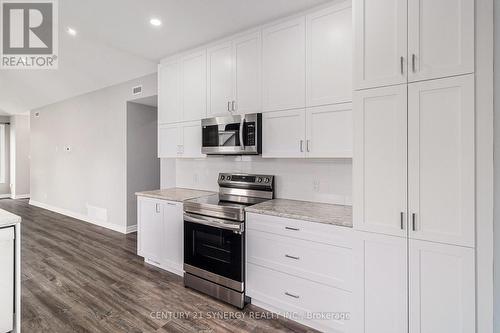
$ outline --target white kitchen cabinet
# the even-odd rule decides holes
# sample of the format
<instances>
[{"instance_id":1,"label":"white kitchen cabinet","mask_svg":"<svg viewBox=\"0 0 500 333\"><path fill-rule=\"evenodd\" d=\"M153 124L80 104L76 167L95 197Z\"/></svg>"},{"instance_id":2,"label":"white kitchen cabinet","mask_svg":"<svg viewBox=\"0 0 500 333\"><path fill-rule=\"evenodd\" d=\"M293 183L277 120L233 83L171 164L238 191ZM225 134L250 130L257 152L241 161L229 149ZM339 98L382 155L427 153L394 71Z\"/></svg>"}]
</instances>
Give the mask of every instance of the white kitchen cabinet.
<instances>
[{"instance_id":1,"label":"white kitchen cabinet","mask_svg":"<svg viewBox=\"0 0 500 333\"><path fill-rule=\"evenodd\" d=\"M353 8L354 28L354 89L359 89L384 86L405 83L407 79L407 0L354 0Z\"/></svg>"},{"instance_id":2,"label":"white kitchen cabinet","mask_svg":"<svg viewBox=\"0 0 500 333\"><path fill-rule=\"evenodd\" d=\"M206 67L206 50L204 49L200 51L195 51L185 55L181 58L182 72L181 82L182 96L183 121L192 121L201 119L206 117L206 86L207 82Z\"/></svg>"},{"instance_id":3,"label":"white kitchen cabinet","mask_svg":"<svg viewBox=\"0 0 500 333\"><path fill-rule=\"evenodd\" d=\"M169 59L169 60L160 64L158 68L159 103L158 108L158 120L159 124L172 123L182 121L182 110L180 102L181 91L180 86L180 75L181 69L179 61L176 59Z\"/></svg>"},{"instance_id":4,"label":"white kitchen cabinet","mask_svg":"<svg viewBox=\"0 0 500 333\"><path fill-rule=\"evenodd\" d=\"M407 89L406 84L388 87L358 91L354 92L354 134L353 185L353 224L355 229L406 237L407 233L406 223L407 213L407 112Z\"/></svg>"},{"instance_id":5,"label":"white kitchen cabinet","mask_svg":"<svg viewBox=\"0 0 500 333\"><path fill-rule=\"evenodd\" d=\"M351 1L346 1L310 14L306 16L306 101L308 107L331 104L348 102L352 101L352 59L353 55L352 46L352 18Z\"/></svg>"},{"instance_id":6,"label":"white kitchen cabinet","mask_svg":"<svg viewBox=\"0 0 500 333\"><path fill-rule=\"evenodd\" d=\"M161 266L162 268L182 276L183 274L183 266L184 258L183 253L184 249L183 210L183 204L178 202L163 201L163 231L162 235L163 239L163 247L161 259Z\"/></svg>"},{"instance_id":7,"label":"white kitchen cabinet","mask_svg":"<svg viewBox=\"0 0 500 333\"><path fill-rule=\"evenodd\" d=\"M474 247L475 215L475 147L475 136L474 75L456 77L413 83L408 86L408 160L409 208L411 223L409 237L417 239Z\"/></svg>"},{"instance_id":8,"label":"white kitchen cabinet","mask_svg":"<svg viewBox=\"0 0 500 333\"><path fill-rule=\"evenodd\" d=\"M150 198L138 197L138 254L147 260L157 265L161 265L161 259L162 255L164 238L163 233L163 216L164 206L160 200Z\"/></svg>"},{"instance_id":9,"label":"white kitchen cabinet","mask_svg":"<svg viewBox=\"0 0 500 333\"><path fill-rule=\"evenodd\" d=\"M305 108L305 17L301 17L265 27L262 32L263 46L263 107L264 111L272 111L299 108Z\"/></svg>"},{"instance_id":10,"label":"white kitchen cabinet","mask_svg":"<svg viewBox=\"0 0 500 333\"><path fill-rule=\"evenodd\" d=\"M181 146L181 151L178 157L189 158L199 158L207 156L201 153L202 143L202 138L201 121L194 121L192 122L187 122L179 124L181 132L182 140L180 144Z\"/></svg>"},{"instance_id":11,"label":"white kitchen cabinet","mask_svg":"<svg viewBox=\"0 0 500 333\"><path fill-rule=\"evenodd\" d=\"M263 114L262 125L263 123L262 136L263 143L262 148L262 157L266 158L290 158L305 157L305 109L298 109L292 110L269 112Z\"/></svg>"},{"instance_id":12,"label":"white kitchen cabinet","mask_svg":"<svg viewBox=\"0 0 500 333\"><path fill-rule=\"evenodd\" d=\"M158 132L158 158L174 158L178 157L181 152L180 148L182 145L182 128L176 123L172 124L163 124L159 125Z\"/></svg>"},{"instance_id":13,"label":"white kitchen cabinet","mask_svg":"<svg viewBox=\"0 0 500 333\"><path fill-rule=\"evenodd\" d=\"M458 333L468 333L476 331L475 320L475 274L474 249L437 243L414 240L409 240L409 333L429 332ZM386 333L386 327L381 325Z\"/></svg>"},{"instance_id":14,"label":"white kitchen cabinet","mask_svg":"<svg viewBox=\"0 0 500 333\"><path fill-rule=\"evenodd\" d=\"M306 157L313 158L327 158L331 157L344 158L352 158L353 150L353 130L352 107L352 103L339 104L309 108L306 111Z\"/></svg>"},{"instance_id":15,"label":"white kitchen cabinet","mask_svg":"<svg viewBox=\"0 0 500 333\"><path fill-rule=\"evenodd\" d=\"M15 249L14 244L15 232L14 227L9 227L0 229L0 333L6 333L14 330L14 309L15 271Z\"/></svg>"},{"instance_id":16,"label":"white kitchen cabinet","mask_svg":"<svg viewBox=\"0 0 500 333\"><path fill-rule=\"evenodd\" d=\"M226 114L230 113L232 109L233 93L233 57L232 42L225 42L223 43L212 47L207 50L207 56L208 100L208 104L207 117L212 117L216 115Z\"/></svg>"},{"instance_id":17,"label":"white kitchen cabinet","mask_svg":"<svg viewBox=\"0 0 500 333\"><path fill-rule=\"evenodd\" d=\"M408 81L417 81L469 73L474 72L474 0L408 0L408 56L409 62Z\"/></svg>"},{"instance_id":18,"label":"white kitchen cabinet","mask_svg":"<svg viewBox=\"0 0 500 333\"><path fill-rule=\"evenodd\" d=\"M183 207L182 203L158 199L138 196L137 200L138 204L138 255L144 257L146 262L182 276L183 256Z\"/></svg>"},{"instance_id":19,"label":"white kitchen cabinet","mask_svg":"<svg viewBox=\"0 0 500 333\"><path fill-rule=\"evenodd\" d=\"M408 302L407 263L407 238L391 236L367 232L356 232L356 236L361 244L356 250L355 268L353 276L355 280L354 295L354 310L352 318L353 324L353 332L366 333L398 333L407 332L408 326ZM449 332L447 331L435 331L439 332Z\"/></svg>"}]
</instances>

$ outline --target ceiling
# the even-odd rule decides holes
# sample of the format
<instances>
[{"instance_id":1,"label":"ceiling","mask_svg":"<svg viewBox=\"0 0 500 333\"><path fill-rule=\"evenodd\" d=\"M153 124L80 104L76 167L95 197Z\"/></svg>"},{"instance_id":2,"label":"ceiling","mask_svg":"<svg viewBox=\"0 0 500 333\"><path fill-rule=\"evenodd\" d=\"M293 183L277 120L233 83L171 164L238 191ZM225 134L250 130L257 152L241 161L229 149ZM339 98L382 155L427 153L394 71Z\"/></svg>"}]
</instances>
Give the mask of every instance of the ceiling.
<instances>
[{"instance_id":1,"label":"ceiling","mask_svg":"<svg viewBox=\"0 0 500 333\"><path fill-rule=\"evenodd\" d=\"M65 99L155 72L157 63L163 57L219 38L323 3L328 0L130 0L59 0L59 70L0 70L0 114L5 113L12 114L21 113ZM150 26L149 19L153 17L161 19L164 24L159 27ZM77 30L77 36L69 36L65 31L69 26Z\"/></svg>"}]
</instances>

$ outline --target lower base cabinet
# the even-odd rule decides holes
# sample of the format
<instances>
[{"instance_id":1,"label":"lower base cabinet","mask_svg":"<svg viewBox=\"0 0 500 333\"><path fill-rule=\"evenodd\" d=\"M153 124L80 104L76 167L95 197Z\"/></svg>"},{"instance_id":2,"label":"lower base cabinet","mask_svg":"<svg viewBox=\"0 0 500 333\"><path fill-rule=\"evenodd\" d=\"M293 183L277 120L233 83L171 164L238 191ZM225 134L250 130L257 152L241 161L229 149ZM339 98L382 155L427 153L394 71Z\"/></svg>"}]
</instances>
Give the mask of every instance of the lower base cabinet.
<instances>
[{"instance_id":1,"label":"lower base cabinet","mask_svg":"<svg viewBox=\"0 0 500 333\"><path fill-rule=\"evenodd\" d=\"M357 250L356 257L353 324L354 332L365 333L468 333L475 332L475 276L474 249L458 246L410 239L358 231L356 233L361 245Z\"/></svg>"},{"instance_id":2,"label":"lower base cabinet","mask_svg":"<svg viewBox=\"0 0 500 333\"><path fill-rule=\"evenodd\" d=\"M15 260L14 245L14 227L9 227L7 228L0 229L0 333L11 332L14 328L14 290L15 286L14 277Z\"/></svg>"},{"instance_id":3,"label":"lower base cabinet","mask_svg":"<svg viewBox=\"0 0 500 333\"><path fill-rule=\"evenodd\" d=\"M158 199L143 197L138 197L138 255L144 257L145 261L151 264L181 276L183 275L183 207L182 203Z\"/></svg>"}]
</instances>

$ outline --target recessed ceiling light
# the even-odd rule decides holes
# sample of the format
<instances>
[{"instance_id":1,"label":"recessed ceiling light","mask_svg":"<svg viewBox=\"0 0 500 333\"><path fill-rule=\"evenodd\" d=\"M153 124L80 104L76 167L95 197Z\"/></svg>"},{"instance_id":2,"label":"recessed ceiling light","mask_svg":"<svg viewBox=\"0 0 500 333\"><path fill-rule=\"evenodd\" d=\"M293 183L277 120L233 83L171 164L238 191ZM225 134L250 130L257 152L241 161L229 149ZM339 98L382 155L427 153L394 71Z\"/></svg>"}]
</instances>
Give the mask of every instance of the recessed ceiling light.
<instances>
[{"instance_id":1,"label":"recessed ceiling light","mask_svg":"<svg viewBox=\"0 0 500 333\"><path fill-rule=\"evenodd\" d=\"M69 26L66 30L68 34L72 36L76 36L77 35L77 31L74 29L70 27Z\"/></svg>"},{"instance_id":2,"label":"recessed ceiling light","mask_svg":"<svg viewBox=\"0 0 500 333\"><path fill-rule=\"evenodd\" d=\"M162 25L162 21L159 19L155 18L151 18L150 20L150 24L157 27L157 26L161 26Z\"/></svg>"}]
</instances>

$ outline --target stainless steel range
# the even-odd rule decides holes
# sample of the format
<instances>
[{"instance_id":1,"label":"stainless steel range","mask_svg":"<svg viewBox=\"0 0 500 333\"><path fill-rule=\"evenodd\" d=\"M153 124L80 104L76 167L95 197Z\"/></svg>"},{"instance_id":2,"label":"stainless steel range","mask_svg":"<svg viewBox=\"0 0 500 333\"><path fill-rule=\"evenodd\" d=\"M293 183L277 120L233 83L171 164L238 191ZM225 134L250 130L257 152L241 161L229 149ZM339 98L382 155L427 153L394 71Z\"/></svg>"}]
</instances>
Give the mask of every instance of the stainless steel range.
<instances>
[{"instance_id":1,"label":"stainless steel range","mask_svg":"<svg viewBox=\"0 0 500 333\"><path fill-rule=\"evenodd\" d=\"M274 177L270 175L237 174L221 173L218 178L219 194L184 201L184 285L202 292L243 309L245 303L245 214L244 210L246 206L255 204L274 198Z\"/></svg>"}]
</instances>

